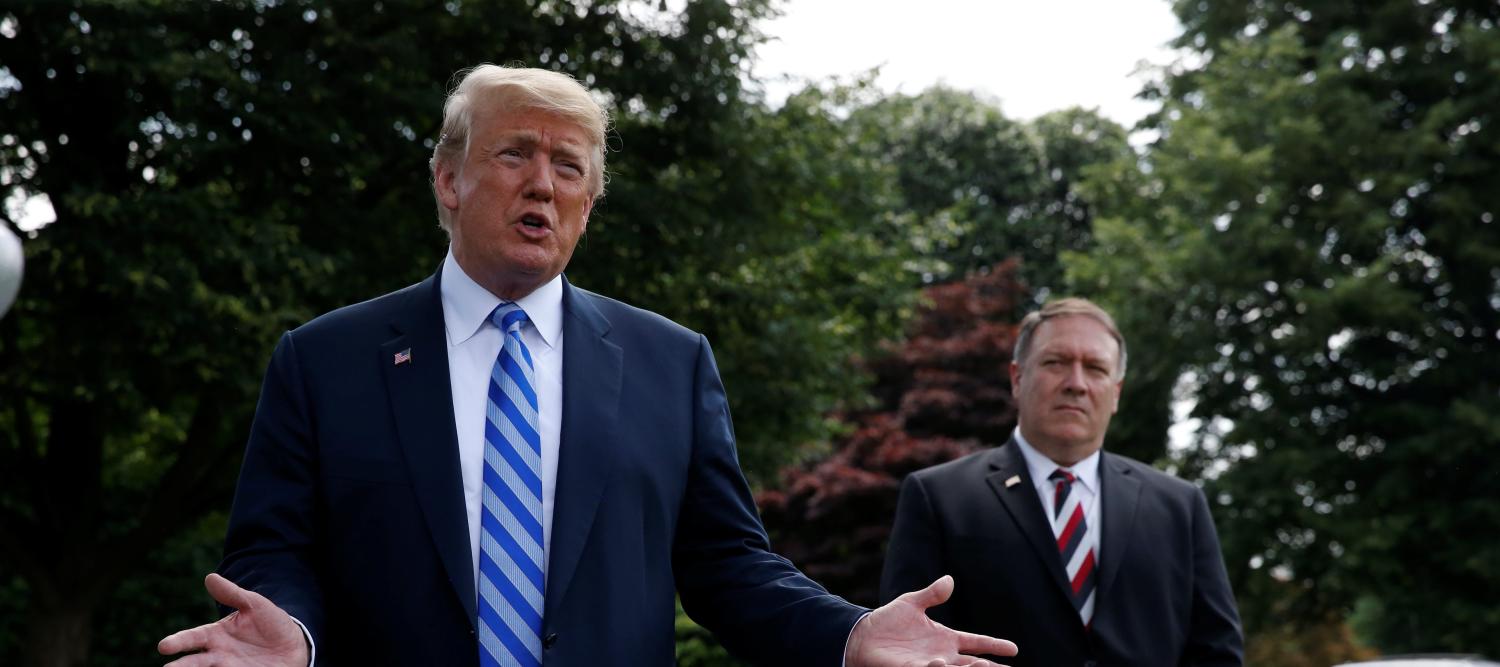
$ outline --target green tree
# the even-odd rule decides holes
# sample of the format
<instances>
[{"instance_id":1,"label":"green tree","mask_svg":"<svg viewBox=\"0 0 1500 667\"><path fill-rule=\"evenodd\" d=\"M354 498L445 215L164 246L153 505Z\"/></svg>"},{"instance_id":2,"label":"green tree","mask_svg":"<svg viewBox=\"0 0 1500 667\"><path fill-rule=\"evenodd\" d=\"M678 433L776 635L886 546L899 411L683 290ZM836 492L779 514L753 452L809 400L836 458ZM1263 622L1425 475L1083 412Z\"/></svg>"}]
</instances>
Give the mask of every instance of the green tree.
<instances>
[{"instance_id":1,"label":"green tree","mask_svg":"<svg viewBox=\"0 0 1500 667\"><path fill-rule=\"evenodd\" d=\"M1039 198L1038 223L1030 226L1019 250L1011 251L1014 256L1028 258L1033 265L1027 274L1035 279L1046 279L1037 286L1054 290L1062 288L1062 253L1081 252L1091 247L1093 206L1081 187L1087 176L1116 163L1134 158L1135 154L1130 146L1125 128L1096 112L1075 107L1043 114L1029 124L1029 131L1040 150L1045 187Z\"/></svg>"},{"instance_id":2,"label":"green tree","mask_svg":"<svg viewBox=\"0 0 1500 667\"><path fill-rule=\"evenodd\" d=\"M322 1L6 3L0 15L0 198L18 191L49 196L58 220L28 236L26 287L0 327L0 503L0 582L1 610L25 610L0 622L0 662L36 665L127 664L150 659L156 637L216 614L196 590L206 554L213 554L263 364L278 333L328 309L417 281L438 266L446 240L435 224L425 165L440 122L438 107L454 69L484 61L530 64L570 72L600 92L619 120L612 158L615 180L575 258L574 282L641 304L708 331L717 346L736 410L747 464L772 465L828 430L821 410L858 390L847 378L847 359L899 322L910 275L899 238L893 226L863 194L879 170L837 159L841 138L825 104L811 100L772 114L741 89L757 21L769 11L765 2L695 1L677 15L640 1L445 3L392 0L357 6Z\"/></svg>"},{"instance_id":3,"label":"green tree","mask_svg":"<svg viewBox=\"0 0 1500 667\"><path fill-rule=\"evenodd\" d=\"M1131 153L1124 128L1092 111L1075 108L1049 113L1028 124L1007 118L996 103L972 93L939 86L915 95L895 95L875 100L850 112L850 130L860 136L858 145L870 151L868 159L884 164L896 175L896 201L926 256L936 262L925 268L929 283L955 280L1013 257L1021 259L1022 278L1042 295L1062 285L1060 252L1086 249L1090 241L1091 213L1089 204L1076 186L1094 165L1105 164Z\"/></svg>"},{"instance_id":4,"label":"green tree","mask_svg":"<svg viewBox=\"0 0 1500 667\"><path fill-rule=\"evenodd\" d=\"M1142 166L1120 162L1088 182L1099 211L1092 254L1069 257L1071 277L1121 310L1129 335L1160 351L1146 363L1154 378L1175 380L1203 426L1177 462L1191 473L1208 477L1230 569L1251 631L1299 621L1319 628L1361 606L1359 630L1387 651L1500 652L1497 636L1500 542L1489 536L1500 517L1500 501L1488 490L1500 473L1492 448L1500 436L1500 235L1496 111L1500 106L1500 4L1436 0L1429 2L1177 3L1191 59L1169 70L1153 93L1163 100L1160 135ZM1159 426L1170 406L1163 401L1144 410Z\"/></svg>"},{"instance_id":5,"label":"green tree","mask_svg":"<svg viewBox=\"0 0 1500 667\"><path fill-rule=\"evenodd\" d=\"M938 86L916 95L892 95L854 110L850 117L851 130L863 136L872 158L887 164L895 171L900 207L929 229L928 236L935 242L929 253L944 263L930 279L940 281L957 278L1017 253L1031 259L1027 235L1038 216L1039 201L1046 187L1040 151L1024 125L1004 116L997 104L969 92Z\"/></svg>"},{"instance_id":6,"label":"green tree","mask_svg":"<svg viewBox=\"0 0 1500 667\"><path fill-rule=\"evenodd\" d=\"M908 473L1006 442L1016 423L1016 410L1007 371L1022 306L1030 301L1026 288L1016 281L1017 262L1012 260L960 281L924 288L924 303L902 343L891 343L864 364L876 378L871 390L876 402L869 408L844 410L839 416L850 432L836 440L833 452L825 459L783 469L779 488L763 491L756 498L775 546L831 591L861 605L879 605L880 577L901 481Z\"/></svg>"},{"instance_id":7,"label":"green tree","mask_svg":"<svg viewBox=\"0 0 1500 667\"><path fill-rule=\"evenodd\" d=\"M879 163L860 159L857 138L844 131L839 114L872 94L867 86L808 87L773 111L754 99L733 105L709 123L672 131L679 142L699 144L692 153L667 155L654 162L622 162L602 211L604 220L575 259L577 280L657 309L706 334L714 344L737 415L742 466L757 483L798 454L798 444L825 439L835 428L824 416L838 406L862 399L865 386L853 369L851 358L896 333L915 306L919 245L907 237L908 218L895 214L891 172ZM623 114L619 129L627 154L636 144L654 144L661 131L653 118Z\"/></svg>"}]
</instances>

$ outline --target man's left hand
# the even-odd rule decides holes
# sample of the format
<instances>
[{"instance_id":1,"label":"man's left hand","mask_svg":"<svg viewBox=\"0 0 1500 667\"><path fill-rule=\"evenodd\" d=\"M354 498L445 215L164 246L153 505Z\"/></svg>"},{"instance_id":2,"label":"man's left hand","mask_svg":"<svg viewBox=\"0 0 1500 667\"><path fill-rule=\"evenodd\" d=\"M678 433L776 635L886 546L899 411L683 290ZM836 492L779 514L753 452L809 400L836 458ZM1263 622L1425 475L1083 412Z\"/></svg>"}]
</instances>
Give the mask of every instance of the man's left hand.
<instances>
[{"instance_id":1,"label":"man's left hand","mask_svg":"<svg viewBox=\"0 0 1500 667\"><path fill-rule=\"evenodd\" d=\"M975 655L1011 656L1016 654L1018 648L1012 642L983 635L955 631L929 619L926 614L926 609L946 602L953 590L953 578L945 575L923 590L910 592L875 610L858 623L850 637L846 657L846 667L942 667L950 665L972 667L1003 667Z\"/></svg>"}]
</instances>

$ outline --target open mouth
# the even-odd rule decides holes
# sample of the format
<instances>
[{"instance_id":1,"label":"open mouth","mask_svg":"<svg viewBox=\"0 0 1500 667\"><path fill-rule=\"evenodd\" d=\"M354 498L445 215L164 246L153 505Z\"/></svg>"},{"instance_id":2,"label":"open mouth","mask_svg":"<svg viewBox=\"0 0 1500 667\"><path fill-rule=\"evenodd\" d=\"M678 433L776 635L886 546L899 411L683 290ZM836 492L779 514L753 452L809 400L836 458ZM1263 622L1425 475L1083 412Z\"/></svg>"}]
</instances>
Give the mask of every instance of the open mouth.
<instances>
[{"instance_id":1,"label":"open mouth","mask_svg":"<svg viewBox=\"0 0 1500 667\"><path fill-rule=\"evenodd\" d=\"M548 226L547 221L544 217L534 214L526 214L519 220L524 226L535 229L544 229Z\"/></svg>"}]
</instances>

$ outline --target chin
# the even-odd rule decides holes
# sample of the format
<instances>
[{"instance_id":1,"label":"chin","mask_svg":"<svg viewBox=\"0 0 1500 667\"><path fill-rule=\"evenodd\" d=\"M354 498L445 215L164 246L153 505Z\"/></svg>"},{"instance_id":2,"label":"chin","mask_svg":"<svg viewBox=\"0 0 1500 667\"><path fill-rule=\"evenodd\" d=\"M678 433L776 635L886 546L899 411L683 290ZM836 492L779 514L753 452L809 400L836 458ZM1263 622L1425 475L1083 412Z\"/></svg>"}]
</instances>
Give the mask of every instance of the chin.
<instances>
[{"instance_id":1,"label":"chin","mask_svg":"<svg viewBox=\"0 0 1500 667\"><path fill-rule=\"evenodd\" d=\"M1094 435L1092 430L1086 428L1080 424L1070 424L1056 432L1059 438L1071 443L1080 443L1090 441Z\"/></svg>"},{"instance_id":2,"label":"chin","mask_svg":"<svg viewBox=\"0 0 1500 667\"><path fill-rule=\"evenodd\" d=\"M513 252L502 253L499 260L509 273L538 276L548 273L557 265L557 258L553 255L534 252Z\"/></svg>"}]
</instances>

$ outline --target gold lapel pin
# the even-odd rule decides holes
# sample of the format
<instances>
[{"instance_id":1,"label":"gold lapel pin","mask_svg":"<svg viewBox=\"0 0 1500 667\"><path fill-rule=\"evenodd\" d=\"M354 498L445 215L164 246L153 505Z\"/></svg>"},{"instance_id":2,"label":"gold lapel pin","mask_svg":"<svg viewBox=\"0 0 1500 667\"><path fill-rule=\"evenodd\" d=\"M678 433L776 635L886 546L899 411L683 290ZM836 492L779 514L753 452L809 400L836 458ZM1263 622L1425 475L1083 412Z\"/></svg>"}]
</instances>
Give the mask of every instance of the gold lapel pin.
<instances>
[{"instance_id":1,"label":"gold lapel pin","mask_svg":"<svg viewBox=\"0 0 1500 667\"><path fill-rule=\"evenodd\" d=\"M1006 488L1010 488L1016 485L1021 483L1021 477L1018 475L1006 479L1004 483Z\"/></svg>"}]
</instances>

